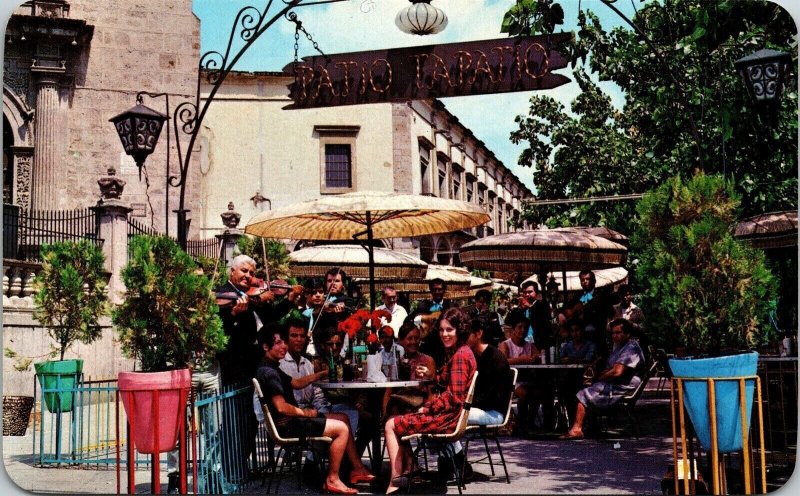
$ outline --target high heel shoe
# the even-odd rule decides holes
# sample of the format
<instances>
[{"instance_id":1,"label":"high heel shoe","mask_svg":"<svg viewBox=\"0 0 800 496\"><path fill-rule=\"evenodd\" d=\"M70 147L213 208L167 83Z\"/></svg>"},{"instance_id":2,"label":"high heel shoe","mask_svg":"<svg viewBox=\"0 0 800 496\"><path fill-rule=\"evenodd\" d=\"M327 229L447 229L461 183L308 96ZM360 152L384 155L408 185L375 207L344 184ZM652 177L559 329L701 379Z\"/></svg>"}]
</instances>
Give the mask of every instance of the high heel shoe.
<instances>
[{"instance_id":1,"label":"high heel shoe","mask_svg":"<svg viewBox=\"0 0 800 496\"><path fill-rule=\"evenodd\" d=\"M333 486L329 486L327 482L324 482L322 488L323 494L334 494L349 495L353 495L358 493L358 489L352 488L340 489Z\"/></svg>"},{"instance_id":2,"label":"high heel shoe","mask_svg":"<svg viewBox=\"0 0 800 496\"><path fill-rule=\"evenodd\" d=\"M371 482L376 479L376 476L370 473L366 472L367 473L351 474L350 479L350 484L357 484L363 482Z\"/></svg>"}]
</instances>

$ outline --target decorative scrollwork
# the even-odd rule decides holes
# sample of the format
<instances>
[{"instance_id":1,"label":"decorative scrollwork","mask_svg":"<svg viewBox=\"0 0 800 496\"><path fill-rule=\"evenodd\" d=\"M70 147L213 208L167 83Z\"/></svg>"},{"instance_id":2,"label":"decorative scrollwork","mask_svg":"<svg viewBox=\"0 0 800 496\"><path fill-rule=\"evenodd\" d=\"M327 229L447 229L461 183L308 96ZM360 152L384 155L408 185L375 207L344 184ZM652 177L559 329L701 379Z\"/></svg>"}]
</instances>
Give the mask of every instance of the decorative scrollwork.
<instances>
[{"instance_id":1,"label":"decorative scrollwork","mask_svg":"<svg viewBox=\"0 0 800 496\"><path fill-rule=\"evenodd\" d=\"M184 134L192 134L197 123L197 106L191 102L182 102L176 109L174 114L175 116L175 120L176 132L177 130L177 126L181 125L181 129Z\"/></svg>"},{"instance_id":2,"label":"decorative scrollwork","mask_svg":"<svg viewBox=\"0 0 800 496\"><path fill-rule=\"evenodd\" d=\"M204 70L206 73L206 79L208 84L215 85L219 79L225 63L225 57L220 52L214 51L210 51L203 54L200 61L200 66L201 74Z\"/></svg>"}]
</instances>

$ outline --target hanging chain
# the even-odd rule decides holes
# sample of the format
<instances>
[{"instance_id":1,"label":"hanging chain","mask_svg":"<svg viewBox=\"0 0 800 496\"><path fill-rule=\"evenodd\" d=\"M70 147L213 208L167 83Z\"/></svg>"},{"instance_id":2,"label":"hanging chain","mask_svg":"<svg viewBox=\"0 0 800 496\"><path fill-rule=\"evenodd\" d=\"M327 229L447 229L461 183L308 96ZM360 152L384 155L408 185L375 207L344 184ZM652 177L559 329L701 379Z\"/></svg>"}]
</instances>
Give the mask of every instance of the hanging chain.
<instances>
[{"instance_id":1,"label":"hanging chain","mask_svg":"<svg viewBox=\"0 0 800 496\"><path fill-rule=\"evenodd\" d=\"M297 17L296 13L294 11L287 13L286 18L290 21L296 23L294 49L294 59L295 65L299 60L298 52L299 50L299 39L301 31L304 34L308 41L310 41L314 49L327 60L330 61L330 59L320 48L317 42L313 38L311 34L304 28L302 22Z\"/></svg>"}]
</instances>

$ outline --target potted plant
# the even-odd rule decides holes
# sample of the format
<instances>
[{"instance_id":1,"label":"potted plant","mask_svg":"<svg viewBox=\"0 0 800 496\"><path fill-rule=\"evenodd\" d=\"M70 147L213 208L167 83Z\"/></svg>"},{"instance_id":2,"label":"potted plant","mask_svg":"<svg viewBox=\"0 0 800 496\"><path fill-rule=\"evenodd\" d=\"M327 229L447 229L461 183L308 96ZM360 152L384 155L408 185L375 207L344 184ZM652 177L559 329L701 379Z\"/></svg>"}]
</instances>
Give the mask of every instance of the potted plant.
<instances>
[{"instance_id":1,"label":"potted plant","mask_svg":"<svg viewBox=\"0 0 800 496\"><path fill-rule=\"evenodd\" d=\"M141 372L120 372L118 378L118 385L126 411L131 422L132 434L137 450L142 453L159 453L174 449L182 421L188 392L191 385L190 362L212 356L227 343L217 311L210 280L197 270L196 264L175 242L166 237L136 236L129 242L130 260L121 275L127 291L126 300L112 311L112 320L116 327L123 353L138 360ZM159 437L154 440L156 429ZM156 408L159 414L154 418Z\"/></svg>"},{"instance_id":2,"label":"potted plant","mask_svg":"<svg viewBox=\"0 0 800 496\"><path fill-rule=\"evenodd\" d=\"M87 345L99 338L102 331L97 321L107 313L107 298L105 293L107 274L104 269L104 257L101 250L87 239L75 242L59 242L42 247L42 269L35 279L36 287L34 317L47 328L49 335L58 345L51 350L50 357L58 356L60 360L35 363L36 375L43 390L60 389L64 392L46 392L44 396L46 407L51 412L68 412L72 410L74 393L70 389L74 388L78 378L82 372L83 360L77 359L65 360L65 353L77 340Z\"/></svg>"},{"instance_id":3,"label":"potted plant","mask_svg":"<svg viewBox=\"0 0 800 496\"><path fill-rule=\"evenodd\" d=\"M755 375L758 356L753 350L771 339L771 328L767 324L771 301L776 290L775 281L765 263L763 252L751 248L733 237L732 228L736 220L739 201L731 183L720 176L709 176L699 173L685 182L679 175L643 197L637 207L642 222L634 240L640 251L638 279L647 286L643 302L653 336L670 334L678 338L671 344L685 346L689 357L669 360L670 366L675 377L738 377ZM725 453L742 449L741 426L738 397L738 384L733 381L720 381L716 387L719 451ZM685 405L698 437L704 448L710 449L707 384L699 381L685 382ZM747 421L749 425L754 383L749 380L746 387Z\"/></svg>"}]
</instances>

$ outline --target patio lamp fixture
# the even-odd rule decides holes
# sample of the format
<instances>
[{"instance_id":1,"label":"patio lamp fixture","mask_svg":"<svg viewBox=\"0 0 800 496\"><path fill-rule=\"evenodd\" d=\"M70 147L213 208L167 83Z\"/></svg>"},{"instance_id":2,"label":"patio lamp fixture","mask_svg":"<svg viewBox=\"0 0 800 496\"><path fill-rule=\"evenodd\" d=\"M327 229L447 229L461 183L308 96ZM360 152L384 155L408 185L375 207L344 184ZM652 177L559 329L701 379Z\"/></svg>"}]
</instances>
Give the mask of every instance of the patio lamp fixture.
<instances>
[{"instance_id":1,"label":"patio lamp fixture","mask_svg":"<svg viewBox=\"0 0 800 496\"><path fill-rule=\"evenodd\" d=\"M766 107L776 104L780 99L784 85L785 75L791 62L791 57L789 53L768 49L761 49L736 61L735 66L745 83L748 93L757 105Z\"/></svg>"},{"instance_id":2,"label":"patio lamp fixture","mask_svg":"<svg viewBox=\"0 0 800 496\"><path fill-rule=\"evenodd\" d=\"M447 25L448 19L443 10L431 5L431 0L409 0L411 5L399 11L395 19L396 25L404 32L409 34L422 35L436 34L442 31Z\"/></svg>"},{"instance_id":3,"label":"patio lamp fixture","mask_svg":"<svg viewBox=\"0 0 800 496\"><path fill-rule=\"evenodd\" d=\"M161 133L164 123L170 118L166 115L143 105L141 97L137 97L137 105L110 119L114 125L123 147L125 153L133 158L139 170L139 178L141 181L141 173L146 159L153 152Z\"/></svg>"}]
</instances>

